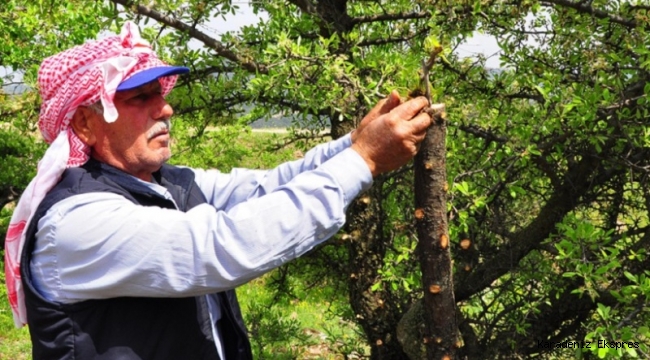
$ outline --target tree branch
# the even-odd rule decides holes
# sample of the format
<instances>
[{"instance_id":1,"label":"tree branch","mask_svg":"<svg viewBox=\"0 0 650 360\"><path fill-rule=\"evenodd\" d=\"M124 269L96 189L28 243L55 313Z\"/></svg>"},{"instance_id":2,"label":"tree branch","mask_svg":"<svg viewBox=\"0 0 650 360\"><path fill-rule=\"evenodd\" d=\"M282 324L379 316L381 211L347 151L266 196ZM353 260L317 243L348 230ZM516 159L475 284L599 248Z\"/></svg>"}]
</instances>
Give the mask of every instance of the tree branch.
<instances>
[{"instance_id":1,"label":"tree branch","mask_svg":"<svg viewBox=\"0 0 650 360\"><path fill-rule=\"evenodd\" d=\"M241 67L251 72L267 73L267 71L265 67L234 52L225 47L222 43L204 33L177 19L170 17L143 5L136 4L131 0L109 0L112 2L123 6L128 9L131 9L138 14L151 18L163 24L176 29L191 36L191 37L204 43L209 48L214 50L218 55L241 65Z\"/></svg>"},{"instance_id":2,"label":"tree branch","mask_svg":"<svg viewBox=\"0 0 650 360\"><path fill-rule=\"evenodd\" d=\"M419 12L400 13L390 14L386 14L367 16L352 18L352 24L355 25L365 23L400 20L425 19L431 17L431 13L428 11L423 11Z\"/></svg>"},{"instance_id":3,"label":"tree branch","mask_svg":"<svg viewBox=\"0 0 650 360\"><path fill-rule=\"evenodd\" d=\"M463 131L473 135L477 137L482 138L488 142L495 142L503 144L507 142L508 138L503 136L497 135L490 131L482 128L476 125L462 125L457 128Z\"/></svg>"},{"instance_id":4,"label":"tree branch","mask_svg":"<svg viewBox=\"0 0 650 360\"><path fill-rule=\"evenodd\" d=\"M369 46L383 45L387 44L404 42L409 41L416 37L426 35L430 30L426 28L405 37L392 38L382 39L372 39L363 41L358 43L358 46L364 47Z\"/></svg>"},{"instance_id":5,"label":"tree branch","mask_svg":"<svg viewBox=\"0 0 650 360\"><path fill-rule=\"evenodd\" d=\"M520 260L551 234L555 229L555 225L570 211L575 208L581 197L585 195L588 190L593 187L595 182L605 182L604 178L595 179L598 160L594 157L585 155L579 163L570 168L563 184L542 208L534 220L527 226L514 234L508 246L499 251L492 259L480 265L468 275L464 282L457 285L455 295L456 301L462 301L490 286L492 282L516 267Z\"/></svg>"},{"instance_id":6,"label":"tree branch","mask_svg":"<svg viewBox=\"0 0 650 360\"><path fill-rule=\"evenodd\" d=\"M311 0L288 0L288 2L293 4L299 8L303 13L308 14L313 16L316 15L317 17L317 9L315 5L313 4Z\"/></svg>"},{"instance_id":7,"label":"tree branch","mask_svg":"<svg viewBox=\"0 0 650 360\"><path fill-rule=\"evenodd\" d=\"M546 3L552 5L556 5L571 8L577 10L578 12L585 13L589 14L601 19L608 19L612 22L631 28L635 28L638 24L635 20L626 19L620 16L612 14L602 10L595 9L591 4L591 2L586 2L582 1L578 2L574 2L569 0L545 0L541 3Z\"/></svg>"}]
</instances>

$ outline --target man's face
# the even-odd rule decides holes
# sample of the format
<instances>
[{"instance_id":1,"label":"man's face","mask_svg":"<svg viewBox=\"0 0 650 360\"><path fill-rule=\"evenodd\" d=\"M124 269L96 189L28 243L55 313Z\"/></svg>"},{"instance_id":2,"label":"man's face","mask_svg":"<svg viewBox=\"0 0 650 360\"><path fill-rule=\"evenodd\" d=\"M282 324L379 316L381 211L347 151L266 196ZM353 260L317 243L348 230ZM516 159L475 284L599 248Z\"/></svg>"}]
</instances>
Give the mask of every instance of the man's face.
<instances>
[{"instance_id":1,"label":"man's face","mask_svg":"<svg viewBox=\"0 0 650 360\"><path fill-rule=\"evenodd\" d=\"M101 161L107 163L141 179L147 181L151 181L151 174L156 171L171 157L169 127L173 111L171 107L162 97L160 84L157 80L135 89L115 93L114 103L119 115L116 121L112 123L106 123L101 115L96 116L99 121L93 121L93 134L96 140L92 146L92 156Z\"/></svg>"}]
</instances>

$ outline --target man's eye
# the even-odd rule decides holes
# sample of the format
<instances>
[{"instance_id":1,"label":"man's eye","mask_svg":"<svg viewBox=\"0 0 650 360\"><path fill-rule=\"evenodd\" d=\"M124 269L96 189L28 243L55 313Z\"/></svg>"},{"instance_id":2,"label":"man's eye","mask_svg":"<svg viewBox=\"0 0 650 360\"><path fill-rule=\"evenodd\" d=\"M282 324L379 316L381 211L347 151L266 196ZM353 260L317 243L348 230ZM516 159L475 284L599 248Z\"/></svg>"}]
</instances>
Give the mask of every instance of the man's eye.
<instances>
[{"instance_id":1,"label":"man's eye","mask_svg":"<svg viewBox=\"0 0 650 360\"><path fill-rule=\"evenodd\" d=\"M153 97L162 93L159 92L144 92L146 93L142 93L132 98L139 100L144 101L148 100Z\"/></svg>"}]
</instances>

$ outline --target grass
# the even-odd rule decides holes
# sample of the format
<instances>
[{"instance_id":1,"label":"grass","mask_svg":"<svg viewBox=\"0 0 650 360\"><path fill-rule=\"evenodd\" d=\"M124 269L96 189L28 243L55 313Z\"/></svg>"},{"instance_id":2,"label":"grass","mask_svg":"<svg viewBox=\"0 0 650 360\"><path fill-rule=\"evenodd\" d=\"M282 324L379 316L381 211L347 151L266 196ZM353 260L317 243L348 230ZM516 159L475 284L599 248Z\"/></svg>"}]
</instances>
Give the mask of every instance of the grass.
<instances>
[{"instance_id":1,"label":"grass","mask_svg":"<svg viewBox=\"0 0 650 360\"><path fill-rule=\"evenodd\" d=\"M369 349L364 344L357 325L344 320L340 315L348 305L343 295L333 293L333 289L327 286L305 290L299 279L295 278L292 285L293 297L277 297L275 292L271 291L266 283L274 273L270 273L239 288L238 293L243 314L249 329L255 359L354 359L368 353Z\"/></svg>"},{"instance_id":2,"label":"grass","mask_svg":"<svg viewBox=\"0 0 650 360\"><path fill-rule=\"evenodd\" d=\"M11 311L7 296L5 283L4 264L1 260L0 264L2 271L0 271L0 360L18 360L31 359L31 344L27 327L19 329L15 328Z\"/></svg>"}]
</instances>

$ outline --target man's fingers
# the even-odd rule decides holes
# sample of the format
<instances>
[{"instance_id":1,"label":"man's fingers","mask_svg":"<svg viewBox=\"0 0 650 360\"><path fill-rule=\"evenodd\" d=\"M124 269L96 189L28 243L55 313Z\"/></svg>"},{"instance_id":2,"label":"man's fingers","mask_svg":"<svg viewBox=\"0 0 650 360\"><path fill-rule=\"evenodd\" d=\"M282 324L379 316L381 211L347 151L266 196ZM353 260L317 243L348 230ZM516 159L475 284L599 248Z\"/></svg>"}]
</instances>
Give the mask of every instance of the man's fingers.
<instances>
[{"instance_id":1,"label":"man's fingers","mask_svg":"<svg viewBox=\"0 0 650 360\"><path fill-rule=\"evenodd\" d=\"M386 98L379 101L370 111L365 118L370 119L374 119L381 115L388 113L397 106L401 104L401 99L397 91L393 90Z\"/></svg>"},{"instance_id":2,"label":"man's fingers","mask_svg":"<svg viewBox=\"0 0 650 360\"><path fill-rule=\"evenodd\" d=\"M411 127L414 134L425 132L428 127L432 124L431 116L424 112L423 112L411 119L408 123Z\"/></svg>"},{"instance_id":3,"label":"man's fingers","mask_svg":"<svg viewBox=\"0 0 650 360\"><path fill-rule=\"evenodd\" d=\"M399 94L396 90L394 90L387 96L387 101L384 105L382 111L383 109L385 114L389 112L394 108L400 105L402 102L401 98Z\"/></svg>"},{"instance_id":4,"label":"man's fingers","mask_svg":"<svg viewBox=\"0 0 650 360\"><path fill-rule=\"evenodd\" d=\"M390 100L390 97L389 97L379 101L368 113L365 117L364 119L373 118L375 118L379 116L382 112L382 110Z\"/></svg>"},{"instance_id":5,"label":"man's fingers","mask_svg":"<svg viewBox=\"0 0 650 360\"><path fill-rule=\"evenodd\" d=\"M396 107L391 111L391 115L401 119L407 120L412 118L426 106L428 105L428 100L424 97L420 96L410 100Z\"/></svg>"},{"instance_id":6,"label":"man's fingers","mask_svg":"<svg viewBox=\"0 0 650 360\"><path fill-rule=\"evenodd\" d=\"M425 138L426 136L426 131L424 131L422 132L413 134L413 137L415 141L415 143L419 145Z\"/></svg>"}]
</instances>

